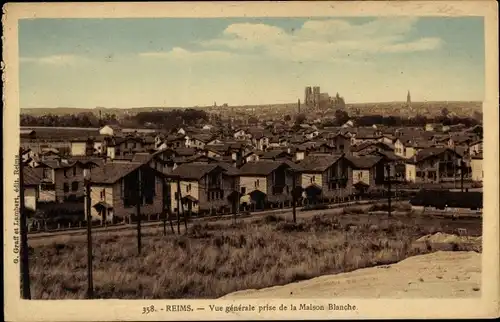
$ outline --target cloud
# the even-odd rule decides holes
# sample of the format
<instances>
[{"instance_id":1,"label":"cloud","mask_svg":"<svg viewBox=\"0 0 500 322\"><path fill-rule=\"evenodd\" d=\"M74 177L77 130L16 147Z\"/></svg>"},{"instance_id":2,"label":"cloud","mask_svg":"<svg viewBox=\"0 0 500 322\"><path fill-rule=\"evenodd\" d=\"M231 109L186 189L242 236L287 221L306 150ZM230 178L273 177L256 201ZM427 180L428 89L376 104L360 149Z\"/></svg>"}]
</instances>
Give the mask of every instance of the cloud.
<instances>
[{"instance_id":1,"label":"cloud","mask_svg":"<svg viewBox=\"0 0 500 322\"><path fill-rule=\"evenodd\" d=\"M186 61L190 62L192 61L215 60L224 60L229 59L234 57L234 54L226 51L217 51L213 50L197 51L192 51L179 47L174 47L171 51L157 52L144 52L139 54L140 57L149 58L166 59L180 61Z\"/></svg>"},{"instance_id":2,"label":"cloud","mask_svg":"<svg viewBox=\"0 0 500 322\"><path fill-rule=\"evenodd\" d=\"M52 55L40 57L21 57L20 60L23 63L33 63L45 65L71 65L85 60L84 58L79 56L73 55L66 55Z\"/></svg>"},{"instance_id":3,"label":"cloud","mask_svg":"<svg viewBox=\"0 0 500 322\"><path fill-rule=\"evenodd\" d=\"M277 58L295 61L347 61L359 55L387 53L407 53L437 49L443 42L438 38L423 38L411 39L411 34L418 19L407 17L395 17L393 18L381 18L360 24L355 24L344 19L312 20L305 22L300 29L289 32L279 27L263 24L241 23L229 25L224 31L220 37L202 42L202 46L208 48L219 47L243 51L251 50L255 53L263 54Z\"/></svg>"}]
</instances>

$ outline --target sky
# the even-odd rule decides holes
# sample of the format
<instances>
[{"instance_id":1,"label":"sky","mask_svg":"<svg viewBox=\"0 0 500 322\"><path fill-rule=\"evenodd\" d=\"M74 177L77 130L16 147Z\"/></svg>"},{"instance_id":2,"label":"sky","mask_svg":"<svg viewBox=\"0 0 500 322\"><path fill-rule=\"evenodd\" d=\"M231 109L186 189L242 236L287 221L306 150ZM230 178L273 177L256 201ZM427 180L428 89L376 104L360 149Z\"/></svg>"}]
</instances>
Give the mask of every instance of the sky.
<instances>
[{"instance_id":1,"label":"sky","mask_svg":"<svg viewBox=\"0 0 500 322\"><path fill-rule=\"evenodd\" d=\"M53 107L91 108L95 107L122 108L154 106L185 107L229 104L233 105L289 103L304 99L304 86L320 86L322 91L334 96L338 92L348 103L405 101L408 89L413 101L435 101L450 100L483 101L485 78L484 28L482 17L324 17L320 18L211 18L23 19L19 23L20 108Z\"/></svg>"}]
</instances>

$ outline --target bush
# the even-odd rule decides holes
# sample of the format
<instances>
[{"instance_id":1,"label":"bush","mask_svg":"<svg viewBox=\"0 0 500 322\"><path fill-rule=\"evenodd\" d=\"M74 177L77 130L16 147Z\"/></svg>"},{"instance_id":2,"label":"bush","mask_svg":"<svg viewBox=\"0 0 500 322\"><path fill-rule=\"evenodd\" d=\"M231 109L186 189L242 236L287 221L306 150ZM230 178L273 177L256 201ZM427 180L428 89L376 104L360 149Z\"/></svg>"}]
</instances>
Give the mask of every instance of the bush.
<instances>
[{"instance_id":1,"label":"bush","mask_svg":"<svg viewBox=\"0 0 500 322\"><path fill-rule=\"evenodd\" d=\"M273 215L275 214L269 214L271 215L266 215L263 220L263 222L268 223L276 223L284 221L284 218L283 218L279 216Z\"/></svg>"},{"instance_id":2,"label":"bush","mask_svg":"<svg viewBox=\"0 0 500 322\"><path fill-rule=\"evenodd\" d=\"M287 232L293 232L306 231L308 230L305 225L304 223L283 222L282 222L281 222L276 226L276 230L278 231Z\"/></svg>"},{"instance_id":3,"label":"bush","mask_svg":"<svg viewBox=\"0 0 500 322\"><path fill-rule=\"evenodd\" d=\"M344 208L343 214L361 214L366 213L366 211L359 207L347 207L349 208Z\"/></svg>"},{"instance_id":4,"label":"bush","mask_svg":"<svg viewBox=\"0 0 500 322\"><path fill-rule=\"evenodd\" d=\"M324 210L329 209L329 205L325 204L313 204L311 205L307 205L302 208L301 207L301 211L305 211L320 210Z\"/></svg>"}]
</instances>

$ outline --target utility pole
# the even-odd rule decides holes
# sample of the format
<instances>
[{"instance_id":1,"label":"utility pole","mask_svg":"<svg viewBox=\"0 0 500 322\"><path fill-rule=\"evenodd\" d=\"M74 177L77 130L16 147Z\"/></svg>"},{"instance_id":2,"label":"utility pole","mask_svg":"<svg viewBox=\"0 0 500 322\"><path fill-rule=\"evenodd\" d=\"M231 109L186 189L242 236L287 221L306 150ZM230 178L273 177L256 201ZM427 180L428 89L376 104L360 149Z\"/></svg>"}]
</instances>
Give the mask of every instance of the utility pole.
<instances>
[{"instance_id":1,"label":"utility pole","mask_svg":"<svg viewBox=\"0 0 500 322\"><path fill-rule=\"evenodd\" d=\"M180 233L180 221L181 203L181 192L180 177L178 177L177 180L177 229L179 235Z\"/></svg>"},{"instance_id":2,"label":"utility pole","mask_svg":"<svg viewBox=\"0 0 500 322\"><path fill-rule=\"evenodd\" d=\"M22 155L22 148L20 148L19 153L19 172L20 178L19 182L20 200L19 214L20 218L21 252L21 262L20 269L21 267L22 285L22 299L31 299L30 283L29 262L29 252L27 232L28 228L27 225L27 221L25 209L24 184L24 179L23 172L24 174Z\"/></svg>"},{"instance_id":3,"label":"utility pole","mask_svg":"<svg viewBox=\"0 0 500 322\"><path fill-rule=\"evenodd\" d=\"M234 215L234 223L238 222L237 221L237 215L239 214L240 202L240 192L237 190L235 190L236 194L235 195L236 199L235 201L236 205Z\"/></svg>"},{"instance_id":4,"label":"utility pole","mask_svg":"<svg viewBox=\"0 0 500 322\"><path fill-rule=\"evenodd\" d=\"M453 177L454 187L456 190L456 165L457 161L456 154L456 146L457 145L453 144L453 150L454 154L453 159Z\"/></svg>"},{"instance_id":5,"label":"utility pole","mask_svg":"<svg viewBox=\"0 0 500 322\"><path fill-rule=\"evenodd\" d=\"M142 183L141 172L141 168L139 168L138 171L138 176L137 197L136 205L137 223L137 238L138 254L141 254L142 243L141 238L141 213L142 193Z\"/></svg>"},{"instance_id":6,"label":"utility pole","mask_svg":"<svg viewBox=\"0 0 500 322\"><path fill-rule=\"evenodd\" d=\"M297 222L296 215L296 196L297 192L296 185L296 174L294 170L291 170L293 182L292 194L292 198L293 216L293 222L295 223Z\"/></svg>"},{"instance_id":7,"label":"utility pole","mask_svg":"<svg viewBox=\"0 0 500 322\"><path fill-rule=\"evenodd\" d=\"M166 223L167 217L166 219L167 214L166 207L166 187L165 180L166 179L162 178L162 202L163 228L163 232L165 237L167 233L166 230Z\"/></svg>"},{"instance_id":8,"label":"utility pole","mask_svg":"<svg viewBox=\"0 0 500 322\"><path fill-rule=\"evenodd\" d=\"M169 202L171 204L169 204L167 213L172 233L173 234L175 234L175 232L172 220L172 199L171 191L172 184L171 186L172 181L170 177L168 180Z\"/></svg>"},{"instance_id":9,"label":"utility pole","mask_svg":"<svg viewBox=\"0 0 500 322\"><path fill-rule=\"evenodd\" d=\"M464 161L461 160L461 165L460 169L461 168L460 172L461 178L461 192L465 191L464 190L464 179L465 165Z\"/></svg>"},{"instance_id":10,"label":"utility pole","mask_svg":"<svg viewBox=\"0 0 500 322\"><path fill-rule=\"evenodd\" d=\"M391 181L390 170L390 166L388 163L386 166L387 177L388 189L388 216L390 217L392 216L391 211L392 211L391 206Z\"/></svg>"},{"instance_id":11,"label":"utility pole","mask_svg":"<svg viewBox=\"0 0 500 322\"><path fill-rule=\"evenodd\" d=\"M185 232L187 232L187 213L184 208L184 205L181 198L181 206L183 219L185 227Z\"/></svg>"},{"instance_id":12,"label":"utility pole","mask_svg":"<svg viewBox=\"0 0 500 322\"><path fill-rule=\"evenodd\" d=\"M91 205L91 189L90 180L85 179L85 183L86 207L87 233L87 271L88 279L87 298L92 300L93 296L93 283L92 264L93 260L92 243L92 233L91 228L92 228Z\"/></svg>"}]
</instances>

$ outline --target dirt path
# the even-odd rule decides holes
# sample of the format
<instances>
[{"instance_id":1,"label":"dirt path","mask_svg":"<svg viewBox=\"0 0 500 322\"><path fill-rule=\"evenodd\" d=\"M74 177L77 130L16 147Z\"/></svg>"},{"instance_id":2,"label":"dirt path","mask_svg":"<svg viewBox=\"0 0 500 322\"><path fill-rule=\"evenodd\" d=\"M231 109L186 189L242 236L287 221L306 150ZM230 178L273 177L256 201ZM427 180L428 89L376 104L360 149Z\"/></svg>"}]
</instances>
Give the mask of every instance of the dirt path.
<instances>
[{"instance_id":1,"label":"dirt path","mask_svg":"<svg viewBox=\"0 0 500 322\"><path fill-rule=\"evenodd\" d=\"M300 282L257 290L248 290L231 293L221 298L225 299L248 298L303 298L310 297L323 298L330 297L363 298L445 298L480 297L481 273L481 254L474 252L436 252L434 253L412 257L392 265L373 267L335 275L328 275Z\"/></svg>"}]
</instances>

